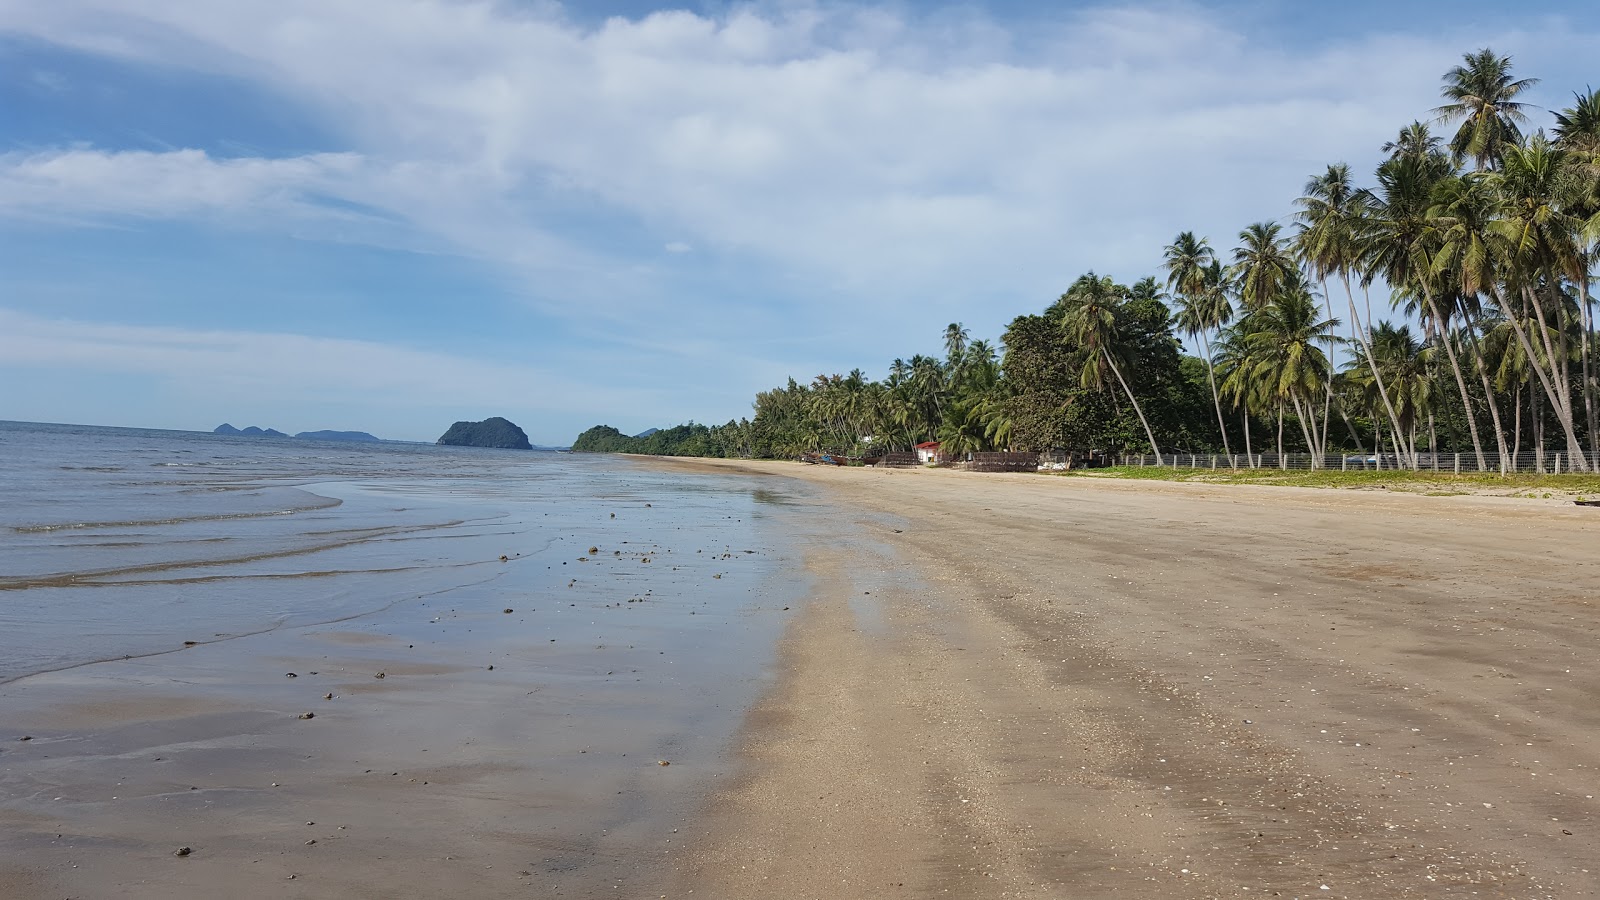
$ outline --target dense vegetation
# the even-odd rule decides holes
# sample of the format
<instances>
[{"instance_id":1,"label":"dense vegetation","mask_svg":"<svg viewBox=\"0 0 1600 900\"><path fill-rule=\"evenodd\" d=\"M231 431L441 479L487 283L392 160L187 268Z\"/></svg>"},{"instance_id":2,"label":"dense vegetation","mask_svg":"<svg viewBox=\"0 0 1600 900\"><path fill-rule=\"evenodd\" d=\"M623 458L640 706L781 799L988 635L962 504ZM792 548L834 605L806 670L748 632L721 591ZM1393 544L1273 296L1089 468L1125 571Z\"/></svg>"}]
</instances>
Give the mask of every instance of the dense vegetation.
<instances>
[{"instance_id":1,"label":"dense vegetation","mask_svg":"<svg viewBox=\"0 0 1600 900\"><path fill-rule=\"evenodd\" d=\"M686 425L637 440L598 428L579 438L585 449L721 456L788 457L816 449L856 455L938 439L947 451L1084 449L1223 452L1380 450L1411 462L1430 449L1472 450L1481 468L1524 448L1561 450L1579 470L1597 442L1595 330L1590 282L1600 248L1600 90L1574 94L1574 104L1528 134L1530 106L1518 99L1536 80L1513 77L1511 60L1486 49L1468 55L1444 76L1444 105L1431 112L1444 137L1420 120L1400 129L1368 186L1358 186L1348 166L1335 163L1309 179L1288 227L1271 220L1246 226L1229 253L1187 230L1165 248L1163 273L1127 285L1093 272L1083 275L1048 309L1014 319L1001 339L1003 354L954 323L946 330L943 355L894 360L884 381L868 380L859 369L758 393L754 418L716 426ZM1388 293L1390 319L1374 314L1374 289ZM1199 356L1184 356L1179 335L1194 341Z\"/></svg>"}]
</instances>

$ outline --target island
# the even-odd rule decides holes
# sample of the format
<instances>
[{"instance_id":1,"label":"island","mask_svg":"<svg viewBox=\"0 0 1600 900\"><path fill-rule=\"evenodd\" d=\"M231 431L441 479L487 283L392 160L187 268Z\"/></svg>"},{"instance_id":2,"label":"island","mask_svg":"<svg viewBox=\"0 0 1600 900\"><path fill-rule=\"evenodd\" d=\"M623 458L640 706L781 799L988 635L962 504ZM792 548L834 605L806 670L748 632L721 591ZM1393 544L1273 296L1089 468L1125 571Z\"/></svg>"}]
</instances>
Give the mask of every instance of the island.
<instances>
[{"instance_id":1,"label":"island","mask_svg":"<svg viewBox=\"0 0 1600 900\"><path fill-rule=\"evenodd\" d=\"M228 423L223 423L216 428L213 433L222 435L256 437L265 437L288 438L288 434L269 428L263 429L257 426L248 426L242 429L236 428Z\"/></svg>"},{"instance_id":2,"label":"island","mask_svg":"<svg viewBox=\"0 0 1600 900\"><path fill-rule=\"evenodd\" d=\"M528 450L532 447L525 433L517 426L503 417L492 417L480 422L459 421L453 424L437 442L438 445Z\"/></svg>"},{"instance_id":3,"label":"island","mask_svg":"<svg viewBox=\"0 0 1600 900\"><path fill-rule=\"evenodd\" d=\"M360 431L319 430L296 433L294 437L298 439L344 442L379 442L383 440L368 433Z\"/></svg>"}]
</instances>

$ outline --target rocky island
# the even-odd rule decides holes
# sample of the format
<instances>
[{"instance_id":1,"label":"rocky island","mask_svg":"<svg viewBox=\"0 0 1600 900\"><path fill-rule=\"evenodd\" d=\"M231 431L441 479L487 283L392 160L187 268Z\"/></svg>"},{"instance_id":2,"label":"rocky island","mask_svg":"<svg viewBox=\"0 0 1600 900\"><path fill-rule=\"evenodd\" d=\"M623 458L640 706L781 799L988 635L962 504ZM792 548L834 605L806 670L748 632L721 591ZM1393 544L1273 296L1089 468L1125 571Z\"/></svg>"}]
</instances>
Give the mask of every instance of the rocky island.
<instances>
[{"instance_id":1,"label":"rocky island","mask_svg":"<svg viewBox=\"0 0 1600 900\"><path fill-rule=\"evenodd\" d=\"M368 433L359 431L314 430L295 434L296 439L349 442L381 442L382 439Z\"/></svg>"},{"instance_id":2,"label":"rocky island","mask_svg":"<svg viewBox=\"0 0 1600 900\"><path fill-rule=\"evenodd\" d=\"M263 429L257 426L248 426L242 429L237 428L228 423L223 423L216 428L213 433L223 435L257 437L268 437L289 438L288 434L269 428Z\"/></svg>"},{"instance_id":3,"label":"rocky island","mask_svg":"<svg viewBox=\"0 0 1600 900\"><path fill-rule=\"evenodd\" d=\"M453 424L437 442L439 445L531 450L531 445L525 433L516 425L502 417L492 417L480 422L459 421Z\"/></svg>"}]
</instances>

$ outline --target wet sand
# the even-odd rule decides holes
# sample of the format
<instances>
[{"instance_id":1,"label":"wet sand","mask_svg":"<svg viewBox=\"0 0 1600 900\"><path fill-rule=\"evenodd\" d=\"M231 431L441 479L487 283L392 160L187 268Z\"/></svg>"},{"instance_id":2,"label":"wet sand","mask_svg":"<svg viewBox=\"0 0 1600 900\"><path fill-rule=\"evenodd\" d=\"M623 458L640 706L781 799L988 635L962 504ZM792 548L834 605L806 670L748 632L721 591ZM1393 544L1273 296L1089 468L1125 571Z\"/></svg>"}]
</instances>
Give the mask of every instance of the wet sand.
<instances>
[{"instance_id":1,"label":"wet sand","mask_svg":"<svg viewBox=\"0 0 1600 900\"><path fill-rule=\"evenodd\" d=\"M753 500L747 486L725 479L680 490L648 478L619 498L565 512L561 529L507 521L479 543L455 541L413 552L480 556L470 581L434 594L399 596L382 609L340 621L236 636L208 634L200 615L161 623L196 642L163 652L33 674L0 686L0 898L472 898L645 896L695 808L728 770L728 743L763 684L772 646L802 598L785 545L754 518L805 499L767 491Z\"/></svg>"},{"instance_id":2,"label":"wet sand","mask_svg":"<svg viewBox=\"0 0 1600 900\"><path fill-rule=\"evenodd\" d=\"M915 471L810 468L797 465L659 461L686 471L756 471L825 485L840 514L835 542L820 541L808 555L817 591L781 644L779 678L746 720L737 774L699 814L690 851L673 859L667 896L723 897L1580 897L1600 892L1600 679L1595 602L1600 599L1600 514L1559 502Z\"/></svg>"}]
</instances>

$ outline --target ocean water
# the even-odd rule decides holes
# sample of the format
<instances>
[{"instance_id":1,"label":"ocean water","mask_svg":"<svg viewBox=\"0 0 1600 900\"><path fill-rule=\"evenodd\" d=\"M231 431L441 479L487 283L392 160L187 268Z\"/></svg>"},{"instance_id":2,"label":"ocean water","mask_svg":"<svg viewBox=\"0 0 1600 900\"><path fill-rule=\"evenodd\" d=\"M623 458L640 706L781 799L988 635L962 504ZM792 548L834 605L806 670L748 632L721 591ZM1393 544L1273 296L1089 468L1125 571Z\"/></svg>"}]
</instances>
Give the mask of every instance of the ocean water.
<instances>
[{"instance_id":1,"label":"ocean water","mask_svg":"<svg viewBox=\"0 0 1600 900\"><path fill-rule=\"evenodd\" d=\"M782 577L785 541L772 513L794 498L740 476L661 474L613 457L388 443L368 444L229 437L202 433L0 422L0 683L99 661L136 657L278 629L378 616L409 603L449 607L451 600L572 608L628 603L630 629L657 627L656 642L714 641L713 627L676 618L668 629L658 611L691 602L728 617L755 603L773 603L794 579ZM557 621L543 623L556 640L568 636ZM771 634L751 635L737 643L759 643Z\"/></svg>"}]
</instances>

